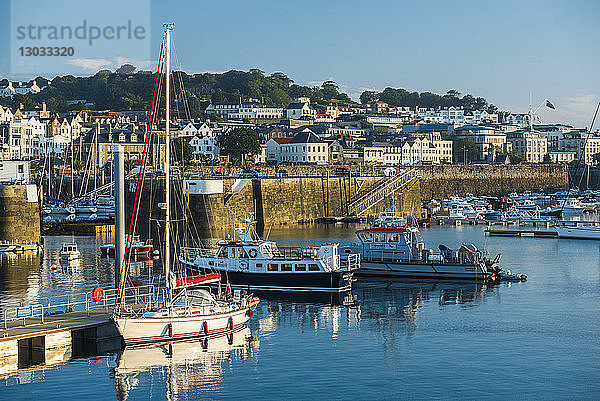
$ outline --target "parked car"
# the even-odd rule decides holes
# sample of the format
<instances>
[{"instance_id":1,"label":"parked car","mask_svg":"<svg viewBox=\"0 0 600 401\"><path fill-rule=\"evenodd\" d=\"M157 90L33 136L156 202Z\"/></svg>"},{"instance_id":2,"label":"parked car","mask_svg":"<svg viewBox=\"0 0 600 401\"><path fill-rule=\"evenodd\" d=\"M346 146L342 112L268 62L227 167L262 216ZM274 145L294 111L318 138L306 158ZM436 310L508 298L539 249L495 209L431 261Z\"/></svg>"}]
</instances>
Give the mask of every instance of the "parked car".
<instances>
[{"instance_id":1,"label":"parked car","mask_svg":"<svg viewBox=\"0 0 600 401\"><path fill-rule=\"evenodd\" d=\"M288 171L284 169L278 169L276 173L281 177L287 177L288 175Z\"/></svg>"},{"instance_id":2,"label":"parked car","mask_svg":"<svg viewBox=\"0 0 600 401\"><path fill-rule=\"evenodd\" d=\"M258 170L250 169L246 169L241 172L240 176L244 178L256 178L260 177L260 171Z\"/></svg>"},{"instance_id":3,"label":"parked car","mask_svg":"<svg viewBox=\"0 0 600 401\"><path fill-rule=\"evenodd\" d=\"M346 167L337 167L335 170L335 175L338 176L348 176L352 173L351 172L350 168Z\"/></svg>"}]
</instances>

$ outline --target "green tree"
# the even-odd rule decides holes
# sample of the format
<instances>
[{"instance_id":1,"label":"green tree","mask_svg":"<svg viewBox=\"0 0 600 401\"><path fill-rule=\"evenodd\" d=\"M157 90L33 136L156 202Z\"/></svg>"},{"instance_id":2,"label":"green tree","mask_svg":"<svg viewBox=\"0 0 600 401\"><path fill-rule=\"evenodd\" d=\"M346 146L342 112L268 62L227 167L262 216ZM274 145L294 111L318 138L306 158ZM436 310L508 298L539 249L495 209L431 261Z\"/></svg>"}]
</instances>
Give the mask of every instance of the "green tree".
<instances>
[{"instance_id":1,"label":"green tree","mask_svg":"<svg viewBox=\"0 0 600 401\"><path fill-rule=\"evenodd\" d=\"M124 166L125 174L127 174L132 171L134 167L140 164L140 161L136 159L126 159L124 162Z\"/></svg>"},{"instance_id":2,"label":"green tree","mask_svg":"<svg viewBox=\"0 0 600 401\"><path fill-rule=\"evenodd\" d=\"M243 162L245 159L245 155L253 155L259 153L261 149L258 134L254 131L247 128L239 127L240 128L235 128L229 131L220 137L220 144L221 152L226 155L229 155L232 161L236 163Z\"/></svg>"},{"instance_id":3,"label":"green tree","mask_svg":"<svg viewBox=\"0 0 600 401\"><path fill-rule=\"evenodd\" d=\"M12 103L12 107L16 109L20 107L22 104L25 109L30 108L38 107L39 105L37 102L27 95L20 94L16 94L13 96Z\"/></svg>"},{"instance_id":4,"label":"green tree","mask_svg":"<svg viewBox=\"0 0 600 401\"><path fill-rule=\"evenodd\" d=\"M125 75L129 75L133 74L136 69L136 67L130 64L124 64L118 68L115 72L115 74Z\"/></svg>"},{"instance_id":5,"label":"green tree","mask_svg":"<svg viewBox=\"0 0 600 401\"><path fill-rule=\"evenodd\" d=\"M374 91L363 91L359 99L361 104L366 105L369 101L373 101L377 99L378 94Z\"/></svg>"},{"instance_id":6,"label":"green tree","mask_svg":"<svg viewBox=\"0 0 600 401\"><path fill-rule=\"evenodd\" d=\"M479 150L473 139L469 138L462 139L453 139L453 159L455 163L461 163L465 164L479 159Z\"/></svg>"},{"instance_id":7,"label":"green tree","mask_svg":"<svg viewBox=\"0 0 600 401\"><path fill-rule=\"evenodd\" d=\"M522 155L518 152L514 150L513 150L508 154L509 156L511 165L512 164L518 164L524 161L525 161L525 159L523 155Z\"/></svg>"},{"instance_id":8,"label":"green tree","mask_svg":"<svg viewBox=\"0 0 600 401\"><path fill-rule=\"evenodd\" d=\"M80 159L78 159L74 161L74 167L75 171L79 174L84 169L85 165L84 161Z\"/></svg>"}]
</instances>

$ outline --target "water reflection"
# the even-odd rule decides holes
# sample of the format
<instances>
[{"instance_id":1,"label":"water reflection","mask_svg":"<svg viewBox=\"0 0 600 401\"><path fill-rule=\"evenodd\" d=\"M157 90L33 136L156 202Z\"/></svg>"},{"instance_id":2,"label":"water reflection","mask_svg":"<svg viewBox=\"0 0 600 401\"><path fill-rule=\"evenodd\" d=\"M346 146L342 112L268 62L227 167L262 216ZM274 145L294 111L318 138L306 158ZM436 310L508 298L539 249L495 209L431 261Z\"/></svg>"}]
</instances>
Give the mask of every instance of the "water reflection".
<instances>
[{"instance_id":1,"label":"water reflection","mask_svg":"<svg viewBox=\"0 0 600 401\"><path fill-rule=\"evenodd\" d=\"M483 283L463 282L365 280L361 279L353 285L353 291L341 295L341 302L319 303L284 302L278 299L263 299L257 310L257 320L249 322L251 328L256 329L259 336L272 336L280 329L299 327L300 333L326 331L335 339L343 337L346 331L350 330L382 332L387 331L399 335L403 333L411 335L417 331L420 311L425 307L438 308L442 311L450 311L456 308L477 308L489 298L499 296L500 286ZM520 285L521 283L501 284L501 286Z\"/></svg>"},{"instance_id":2,"label":"water reflection","mask_svg":"<svg viewBox=\"0 0 600 401\"><path fill-rule=\"evenodd\" d=\"M356 296L356 301L360 309L360 320L369 319L374 321L380 327L390 327L396 322L403 322L410 335L416 328L419 312L427 304L433 305L437 304L442 309L453 306L459 306L463 308L477 307L489 297L498 295L499 286L486 283L441 281L383 280L362 280L352 289Z\"/></svg>"},{"instance_id":3,"label":"water reflection","mask_svg":"<svg viewBox=\"0 0 600 401\"><path fill-rule=\"evenodd\" d=\"M137 389L141 395L151 393L165 394L168 400L186 393L190 394L218 392L223 386L223 371L229 368L234 360L245 360L251 358L259 346L259 342L251 336L251 330L245 326L238 331L201 340L171 342L140 347L127 347L117 356L116 366L112 371L118 400L127 400Z\"/></svg>"}]
</instances>

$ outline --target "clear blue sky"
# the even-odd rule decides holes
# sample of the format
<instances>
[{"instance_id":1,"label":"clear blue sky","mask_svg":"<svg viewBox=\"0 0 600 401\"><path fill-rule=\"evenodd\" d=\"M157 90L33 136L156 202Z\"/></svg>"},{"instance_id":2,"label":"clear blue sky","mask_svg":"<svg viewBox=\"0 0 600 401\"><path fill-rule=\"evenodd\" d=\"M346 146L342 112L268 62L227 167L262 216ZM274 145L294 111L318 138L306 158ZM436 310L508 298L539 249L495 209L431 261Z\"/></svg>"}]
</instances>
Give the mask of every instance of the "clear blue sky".
<instances>
[{"instance_id":1,"label":"clear blue sky","mask_svg":"<svg viewBox=\"0 0 600 401\"><path fill-rule=\"evenodd\" d=\"M600 18L600 0L561 1L385 1L370 2L360 1L246 1L150 0L152 37L151 48L157 54L163 22L175 22L174 39L177 53L183 69L190 73L236 69L260 68L267 73L282 71L299 84L316 84L332 78L355 99L365 89L374 88L380 90L388 86L441 93L451 89L484 97L501 108L526 113L531 90L537 105L547 98L556 105L557 111L542 108L541 115L545 122L561 121L583 126L589 125L594 107L600 97L600 46L597 25ZM87 75L91 72L71 64L62 74ZM64 1L52 11L64 14ZM111 60L111 56L103 50L100 59ZM17 76L3 68L2 76ZM126 54L112 56L121 61ZM111 12L119 9L110 5ZM140 66L144 60L136 60Z\"/></svg>"}]
</instances>

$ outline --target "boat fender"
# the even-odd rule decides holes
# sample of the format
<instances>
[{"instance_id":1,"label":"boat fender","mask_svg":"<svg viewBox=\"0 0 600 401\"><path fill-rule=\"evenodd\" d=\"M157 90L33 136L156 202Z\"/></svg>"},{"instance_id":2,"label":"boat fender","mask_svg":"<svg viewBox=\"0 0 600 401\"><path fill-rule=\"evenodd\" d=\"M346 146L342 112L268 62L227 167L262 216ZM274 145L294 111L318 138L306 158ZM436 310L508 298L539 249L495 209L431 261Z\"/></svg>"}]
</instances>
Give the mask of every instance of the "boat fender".
<instances>
[{"instance_id":1,"label":"boat fender","mask_svg":"<svg viewBox=\"0 0 600 401\"><path fill-rule=\"evenodd\" d=\"M97 287L94 288L92 292L92 297L94 301L99 302L103 299L104 293L103 289L102 288L97 286Z\"/></svg>"},{"instance_id":2,"label":"boat fender","mask_svg":"<svg viewBox=\"0 0 600 401\"><path fill-rule=\"evenodd\" d=\"M251 258L255 258L257 256L257 252L256 249L250 249L248 254Z\"/></svg>"},{"instance_id":3,"label":"boat fender","mask_svg":"<svg viewBox=\"0 0 600 401\"><path fill-rule=\"evenodd\" d=\"M246 316L251 317L253 316L253 311L249 309L246 311Z\"/></svg>"}]
</instances>

